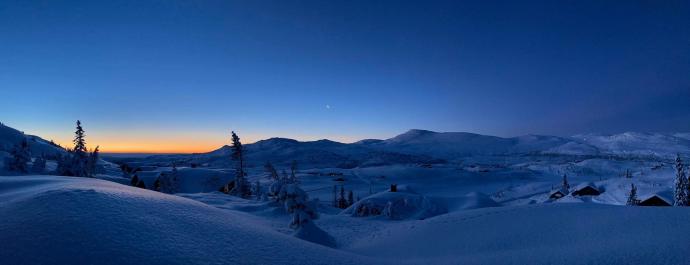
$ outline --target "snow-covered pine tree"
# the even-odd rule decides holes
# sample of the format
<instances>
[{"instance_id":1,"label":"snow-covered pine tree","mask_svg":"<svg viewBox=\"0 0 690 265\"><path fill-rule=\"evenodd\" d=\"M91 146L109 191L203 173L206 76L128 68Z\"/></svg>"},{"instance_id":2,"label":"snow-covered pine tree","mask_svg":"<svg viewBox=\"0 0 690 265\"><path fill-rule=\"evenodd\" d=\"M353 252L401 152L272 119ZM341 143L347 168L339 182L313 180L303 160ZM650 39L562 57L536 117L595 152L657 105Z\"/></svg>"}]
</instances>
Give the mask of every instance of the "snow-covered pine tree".
<instances>
[{"instance_id":1,"label":"snow-covered pine tree","mask_svg":"<svg viewBox=\"0 0 690 265\"><path fill-rule=\"evenodd\" d=\"M290 171L291 171L290 175L290 179L289 182L295 184L293 183L297 183L296 170L297 172L297 161L295 160L294 159L291 163Z\"/></svg>"},{"instance_id":2,"label":"snow-covered pine tree","mask_svg":"<svg viewBox=\"0 0 690 265\"><path fill-rule=\"evenodd\" d=\"M56 158L57 163L56 174L62 176L75 176L72 172L72 152L70 149L66 149L67 153L68 154L64 155L58 154Z\"/></svg>"},{"instance_id":3,"label":"snow-covered pine tree","mask_svg":"<svg viewBox=\"0 0 690 265\"><path fill-rule=\"evenodd\" d=\"M234 188L230 192L231 194L245 198L251 195L251 191L248 183L245 178L244 163L244 159L243 155L244 150L239 138L236 133L232 130L232 158L236 163L236 173L235 184Z\"/></svg>"},{"instance_id":4,"label":"snow-covered pine tree","mask_svg":"<svg viewBox=\"0 0 690 265\"><path fill-rule=\"evenodd\" d=\"M264 169L270 179L274 181L280 178L274 166L273 166L268 160L264 166Z\"/></svg>"},{"instance_id":5,"label":"snow-covered pine tree","mask_svg":"<svg viewBox=\"0 0 690 265\"><path fill-rule=\"evenodd\" d=\"M634 206L638 205L639 202L637 198L637 189L634 184L631 183L631 189L628 195L628 197L626 205L630 206Z\"/></svg>"},{"instance_id":6,"label":"snow-covered pine tree","mask_svg":"<svg viewBox=\"0 0 690 265\"><path fill-rule=\"evenodd\" d=\"M563 176L562 187L562 189L567 192L569 192L570 188L570 186L567 179L567 175L565 173Z\"/></svg>"},{"instance_id":7,"label":"snow-covered pine tree","mask_svg":"<svg viewBox=\"0 0 690 265\"><path fill-rule=\"evenodd\" d=\"M13 148L11 152L11 156L7 162L6 168L10 171L22 173L28 173L29 169L28 164L31 160L31 155L28 142L25 137L21 142L21 143L17 145Z\"/></svg>"},{"instance_id":8,"label":"snow-covered pine tree","mask_svg":"<svg viewBox=\"0 0 690 265\"><path fill-rule=\"evenodd\" d=\"M75 133L75 137L73 141L75 145L71 153L72 157L71 161L72 163L71 167L71 171L74 176L81 177L90 177L91 175L88 169L88 159L89 161L87 150L85 138L85 132L83 129L79 120L77 120L77 124Z\"/></svg>"},{"instance_id":9,"label":"snow-covered pine tree","mask_svg":"<svg viewBox=\"0 0 690 265\"><path fill-rule=\"evenodd\" d=\"M99 158L99 146L98 146L89 154L88 163L88 170L90 175L93 176L97 173L97 165Z\"/></svg>"},{"instance_id":10,"label":"snow-covered pine tree","mask_svg":"<svg viewBox=\"0 0 690 265\"><path fill-rule=\"evenodd\" d=\"M44 155L41 155L34 159L34 161L32 167L32 172L36 173L40 173L39 174L44 172L46 167L46 160L44 157Z\"/></svg>"},{"instance_id":11,"label":"snow-covered pine tree","mask_svg":"<svg viewBox=\"0 0 690 265\"><path fill-rule=\"evenodd\" d=\"M685 167L681 159L679 153L676 158L676 177L674 185L674 206L688 206L688 196L687 192L688 188L688 180L685 174Z\"/></svg>"},{"instance_id":12,"label":"snow-covered pine tree","mask_svg":"<svg viewBox=\"0 0 690 265\"><path fill-rule=\"evenodd\" d=\"M315 206L309 201L307 193L300 188L297 184L286 184L279 194L280 200L284 202L286 211L293 214L293 218L289 226L294 229L299 229L312 220L318 218L318 214Z\"/></svg>"},{"instance_id":13,"label":"snow-covered pine tree","mask_svg":"<svg viewBox=\"0 0 690 265\"><path fill-rule=\"evenodd\" d=\"M334 184L332 192L333 197L332 206L334 207L338 207L337 192L337 188Z\"/></svg>"},{"instance_id":14,"label":"snow-covered pine tree","mask_svg":"<svg viewBox=\"0 0 690 265\"><path fill-rule=\"evenodd\" d=\"M257 200L261 200L262 198L263 192L259 180L256 180L254 187L254 191L253 192L255 195Z\"/></svg>"},{"instance_id":15,"label":"snow-covered pine tree","mask_svg":"<svg viewBox=\"0 0 690 265\"><path fill-rule=\"evenodd\" d=\"M347 201L345 197L344 186L341 186L338 199L338 208L345 209L343 208L347 208Z\"/></svg>"},{"instance_id":16,"label":"snow-covered pine tree","mask_svg":"<svg viewBox=\"0 0 690 265\"><path fill-rule=\"evenodd\" d=\"M348 194L347 201L348 207L354 204L354 195L352 190L350 190L349 192L348 190Z\"/></svg>"}]
</instances>

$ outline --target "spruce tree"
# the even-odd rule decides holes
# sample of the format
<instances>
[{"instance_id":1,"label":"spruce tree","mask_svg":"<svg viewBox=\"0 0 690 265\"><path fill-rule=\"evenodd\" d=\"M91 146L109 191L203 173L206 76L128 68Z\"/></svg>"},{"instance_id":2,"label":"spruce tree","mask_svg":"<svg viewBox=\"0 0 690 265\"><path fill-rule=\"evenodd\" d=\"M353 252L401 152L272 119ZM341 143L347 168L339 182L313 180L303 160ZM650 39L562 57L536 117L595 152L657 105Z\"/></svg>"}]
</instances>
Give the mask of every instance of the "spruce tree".
<instances>
[{"instance_id":1,"label":"spruce tree","mask_svg":"<svg viewBox=\"0 0 690 265\"><path fill-rule=\"evenodd\" d=\"M38 156L40 157L35 158L32 167L32 171L39 174L44 172L45 170L46 164L46 160L44 157L44 155Z\"/></svg>"},{"instance_id":2,"label":"spruce tree","mask_svg":"<svg viewBox=\"0 0 690 265\"><path fill-rule=\"evenodd\" d=\"M89 177L91 176L90 172L88 168L88 157L85 138L85 132L83 129L79 120L77 120L77 124L75 133L74 144L74 148L71 153L73 158L71 160L72 164L71 168L71 172L74 176L81 177Z\"/></svg>"},{"instance_id":3,"label":"spruce tree","mask_svg":"<svg viewBox=\"0 0 690 265\"><path fill-rule=\"evenodd\" d=\"M626 205L630 206L634 206L638 205L639 202L637 198L637 189L634 184L631 183L631 189L628 195L628 197Z\"/></svg>"},{"instance_id":4,"label":"spruce tree","mask_svg":"<svg viewBox=\"0 0 690 265\"><path fill-rule=\"evenodd\" d=\"M685 174L685 167L681 159L679 153L676 158L676 177L674 185L674 206L688 206L688 180Z\"/></svg>"},{"instance_id":5,"label":"spruce tree","mask_svg":"<svg viewBox=\"0 0 690 265\"><path fill-rule=\"evenodd\" d=\"M274 181L279 179L278 173L277 172L274 166L273 166L268 160L264 166L264 169L266 173L267 173L270 179Z\"/></svg>"},{"instance_id":6,"label":"spruce tree","mask_svg":"<svg viewBox=\"0 0 690 265\"><path fill-rule=\"evenodd\" d=\"M97 172L97 165L99 158L99 146L98 146L93 150L94 151L90 153L88 161L88 166L89 174L92 176L96 174Z\"/></svg>"},{"instance_id":7,"label":"spruce tree","mask_svg":"<svg viewBox=\"0 0 690 265\"><path fill-rule=\"evenodd\" d=\"M291 170L290 179L290 183L297 183L296 173L297 169L297 161L295 160L294 159L291 163L290 172Z\"/></svg>"},{"instance_id":8,"label":"spruce tree","mask_svg":"<svg viewBox=\"0 0 690 265\"><path fill-rule=\"evenodd\" d=\"M236 133L232 130L232 158L236 163L236 173L235 186L231 192L234 195L247 198L251 192L245 178L244 163L244 159L243 155L244 150L239 138Z\"/></svg>"},{"instance_id":9,"label":"spruce tree","mask_svg":"<svg viewBox=\"0 0 690 265\"><path fill-rule=\"evenodd\" d=\"M562 187L562 188L565 192L569 192L570 188L570 186L567 179L567 175L565 173L563 176Z\"/></svg>"},{"instance_id":10,"label":"spruce tree","mask_svg":"<svg viewBox=\"0 0 690 265\"><path fill-rule=\"evenodd\" d=\"M29 169L28 164L31 160L31 155L28 142L25 137L20 144L16 145L13 149L11 153L11 157L7 163L6 167L10 171L22 173L28 173Z\"/></svg>"},{"instance_id":11,"label":"spruce tree","mask_svg":"<svg viewBox=\"0 0 690 265\"><path fill-rule=\"evenodd\" d=\"M333 197L333 201L332 203L333 207L338 207L337 192L337 188L334 184L332 192Z\"/></svg>"},{"instance_id":12,"label":"spruce tree","mask_svg":"<svg viewBox=\"0 0 690 265\"><path fill-rule=\"evenodd\" d=\"M351 190L349 191L348 192L348 206L350 206L354 204L354 198L353 191Z\"/></svg>"}]
</instances>

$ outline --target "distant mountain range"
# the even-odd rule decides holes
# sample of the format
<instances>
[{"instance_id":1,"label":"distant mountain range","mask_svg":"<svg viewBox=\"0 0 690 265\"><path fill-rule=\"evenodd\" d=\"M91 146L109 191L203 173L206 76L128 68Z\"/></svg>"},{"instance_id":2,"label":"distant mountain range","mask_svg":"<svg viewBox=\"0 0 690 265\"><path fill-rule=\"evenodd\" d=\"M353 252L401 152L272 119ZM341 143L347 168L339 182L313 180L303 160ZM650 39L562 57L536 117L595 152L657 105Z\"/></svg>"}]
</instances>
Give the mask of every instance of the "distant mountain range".
<instances>
[{"instance_id":1,"label":"distant mountain range","mask_svg":"<svg viewBox=\"0 0 690 265\"><path fill-rule=\"evenodd\" d=\"M260 166L267 161L277 164L287 164L293 160L314 167L338 167L343 168L398 164L421 163L436 163L456 160L464 157L482 155L565 155L588 156L649 156L669 159L678 153L690 155L690 134L684 133L671 134L630 132L618 134L585 134L568 137L534 135L506 138L462 132L437 132L415 129L386 140L369 139L347 144L328 140L308 141L303 142L284 138L272 138L245 145L247 159L251 166ZM226 145L212 152L188 155L170 155L149 157L153 161L167 161L174 160L218 166L228 166L231 147Z\"/></svg>"},{"instance_id":2,"label":"distant mountain range","mask_svg":"<svg viewBox=\"0 0 690 265\"><path fill-rule=\"evenodd\" d=\"M280 165L295 160L301 164L317 167L335 167L344 168L396 164L423 163L436 163L455 160L470 156L483 155L569 155L591 156L606 155L631 156L651 156L663 158L671 158L677 154L690 154L690 133L647 133L629 132L617 134L584 134L567 137L540 135L530 135L506 138L462 132L436 132L425 130L413 129L392 138L383 140L373 139L362 140L354 143L341 143L328 140L304 141L282 138L272 138L245 145L247 162L252 166L259 166L268 161ZM189 163L208 164L214 166L225 166L229 165L230 147L226 145L208 153L173 155L153 155L144 159L150 162L168 163L174 161ZM0 151L7 152L24 137L30 138L33 154L41 153L52 154L65 152L64 150L37 136L25 135L22 132L0 124Z\"/></svg>"}]
</instances>

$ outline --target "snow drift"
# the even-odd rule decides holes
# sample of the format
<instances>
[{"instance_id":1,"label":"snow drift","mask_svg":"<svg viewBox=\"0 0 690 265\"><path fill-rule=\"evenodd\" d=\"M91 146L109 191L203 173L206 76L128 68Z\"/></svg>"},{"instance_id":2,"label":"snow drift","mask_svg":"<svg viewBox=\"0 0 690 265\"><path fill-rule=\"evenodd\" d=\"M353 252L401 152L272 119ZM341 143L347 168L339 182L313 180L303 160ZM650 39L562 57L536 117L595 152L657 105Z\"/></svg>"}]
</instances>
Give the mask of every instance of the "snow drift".
<instances>
[{"instance_id":1,"label":"snow drift","mask_svg":"<svg viewBox=\"0 0 690 265\"><path fill-rule=\"evenodd\" d=\"M0 261L5 264L373 264L382 262L368 258L342 252L294 238L257 224L243 213L218 209L196 201L95 179L47 176L0 177L0 241L4 243L0 251Z\"/></svg>"}]
</instances>

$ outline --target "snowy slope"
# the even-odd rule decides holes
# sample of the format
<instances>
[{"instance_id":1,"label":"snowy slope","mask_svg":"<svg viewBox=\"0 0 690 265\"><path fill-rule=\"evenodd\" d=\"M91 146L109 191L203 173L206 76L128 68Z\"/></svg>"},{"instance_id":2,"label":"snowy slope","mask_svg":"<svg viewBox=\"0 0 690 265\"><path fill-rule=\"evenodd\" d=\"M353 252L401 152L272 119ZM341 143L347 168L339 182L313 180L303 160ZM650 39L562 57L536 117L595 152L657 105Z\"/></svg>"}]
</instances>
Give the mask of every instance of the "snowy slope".
<instances>
[{"instance_id":1,"label":"snowy slope","mask_svg":"<svg viewBox=\"0 0 690 265\"><path fill-rule=\"evenodd\" d=\"M48 176L17 176L13 177L0 177L0 240L3 246L0 250L0 261L4 264L381 264L381 261L335 250L301 240L272 230L254 222L244 213L218 209L196 201L95 179Z\"/></svg>"},{"instance_id":2,"label":"snowy slope","mask_svg":"<svg viewBox=\"0 0 690 265\"><path fill-rule=\"evenodd\" d=\"M671 207L628 207L591 204L570 204L566 203L534 206L490 208L448 214L421 221L402 223L374 231L367 237L352 245L349 250L366 255L411 261L423 264L636 264L690 264L690 258L687 254L690 249L686 235L690 234L690 213L687 209Z\"/></svg>"},{"instance_id":3,"label":"snowy slope","mask_svg":"<svg viewBox=\"0 0 690 265\"><path fill-rule=\"evenodd\" d=\"M577 139L583 142L596 147L604 153L615 154L650 155L666 157L675 156L677 153L686 154L690 153L690 139L686 138L687 134L680 133L676 134L646 133L630 132L618 134L585 134L573 136L573 138Z\"/></svg>"},{"instance_id":4,"label":"snowy slope","mask_svg":"<svg viewBox=\"0 0 690 265\"><path fill-rule=\"evenodd\" d=\"M0 124L0 151L10 152L16 145L20 144L23 139L27 138L31 152L33 157L43 154L47 156L53 156L57 154L65 154L65 150L53 145L49 142L37 136L30 135L26 135L22 132L2 124Z\"/></svg>"}]
</instances>

